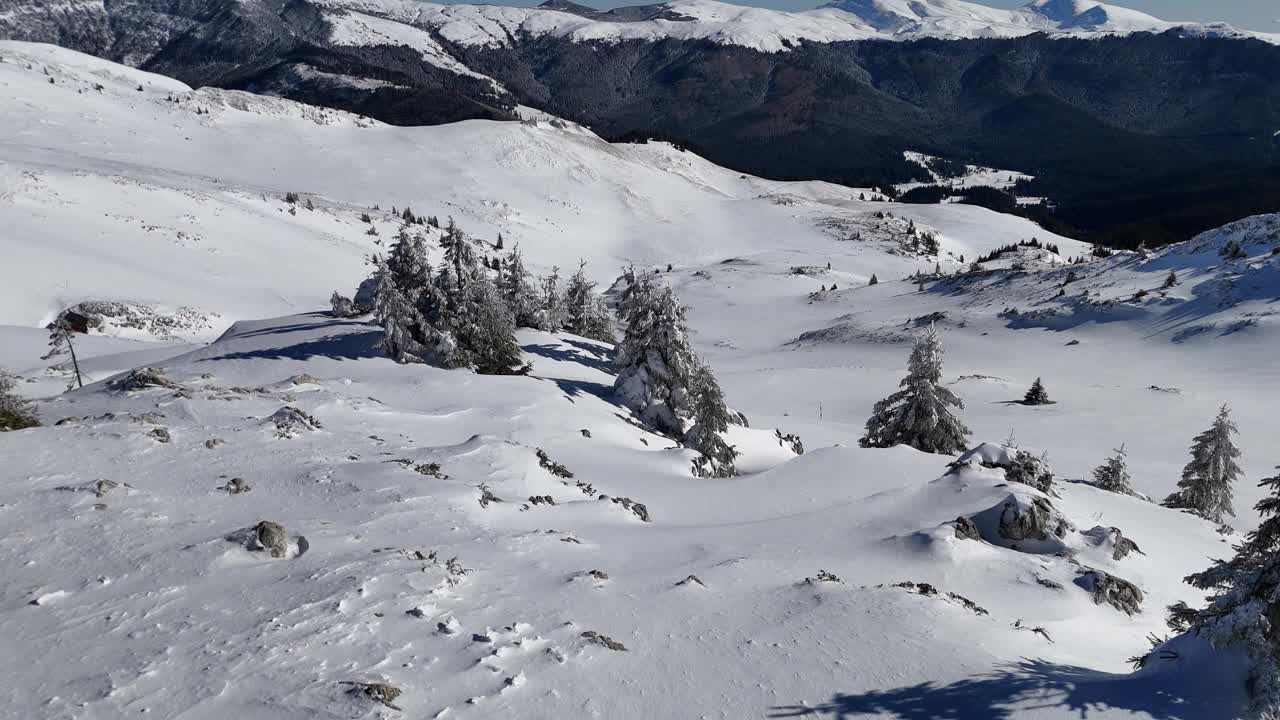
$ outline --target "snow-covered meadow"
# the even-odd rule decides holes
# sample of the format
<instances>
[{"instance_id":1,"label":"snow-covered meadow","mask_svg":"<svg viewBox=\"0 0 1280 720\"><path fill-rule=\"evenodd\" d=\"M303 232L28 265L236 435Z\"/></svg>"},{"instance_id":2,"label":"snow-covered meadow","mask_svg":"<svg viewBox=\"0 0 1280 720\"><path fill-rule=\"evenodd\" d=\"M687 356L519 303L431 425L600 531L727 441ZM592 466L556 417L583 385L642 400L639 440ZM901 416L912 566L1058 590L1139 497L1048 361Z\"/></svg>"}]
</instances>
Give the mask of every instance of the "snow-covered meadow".
<instances>
[{"instance_id":1,"label":"snow-covered meadow","mask_svg":"<svg viewBox=\"0 0 1280 720\"><path fill-rule=\"evenodd\" d=\"M1123 443L1136 490L1159 500L1175 488L1193 436L1227 403L1239 425L1245 480L1236 488L1237 532L1255 527L1256 482L1280 462L1272 441L1280 222L1258 217L1165 251L1067 264L1091 248L975 206L863 202L873 190L748 178L662 144L608 145L583 128L552 121L399 128L271 98L200 89L47 46L0 42L0 288L0 365L18 374L46 427L0 434L1 701L17 717L551 717L1230 718L1245 710L1244 656L1189 639L1136 674L1128 664L1166 631L1164 606L1204 595L1181 581L1240 540L1193 516L1079 483ZM571 335L522 330L518 337L530 376L495 377L392 362L376 347L381 331L366 318L338 319L325 312L332 290L350 293L400 229L392 208L454 219L477 238L520 246L536 272L577 267L607 287L627 263L657 271L689 307L693 342L751 428L733 427L739 477L692 478L689 451L639 425L613 395L613 348ZM953 469L954 456L857 446L873 404L898 387L914 338L932 323L946 347L943 383L961 398L974 445L1007 441L1046 459L1057 477L1050 494L1008 481L990 449ZM196 322L120 327L78 338L87 387L62 394L69 375L43 359L47 323L70 304L109 300ZM1032 508L1048 500L1066 526L1047 546L1008 547L995 528L1006 504ZM1140 613L1095 600L1090 569L1140 588ZM291 537L284 559L253 549L253 528L264 519L282 524ZM980 255L1034 237L1060 254L1022 247L965 273ZM1016 404L1038 376L1054 405ZM122 383L120 372L157 367L164 381ZM384 704L358 683L387 683L403 692ZM940 255L920 256L917 238L936 233ZM776 439L774 428L803 438L803 456ZM1121 554L1113 527L1140 549Z\"/></svg>"}]
</instances>

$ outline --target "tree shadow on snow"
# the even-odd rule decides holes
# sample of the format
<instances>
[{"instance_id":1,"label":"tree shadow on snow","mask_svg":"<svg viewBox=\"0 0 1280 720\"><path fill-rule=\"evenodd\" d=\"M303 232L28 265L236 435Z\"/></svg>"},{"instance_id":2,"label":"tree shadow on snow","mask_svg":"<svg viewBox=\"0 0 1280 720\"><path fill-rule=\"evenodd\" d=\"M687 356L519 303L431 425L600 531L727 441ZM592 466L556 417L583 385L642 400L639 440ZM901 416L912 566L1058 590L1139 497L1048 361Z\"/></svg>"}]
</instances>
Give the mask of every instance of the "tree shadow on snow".
<instances>
[{"instance_id":1,"label":"tree shadow on snow","mask_svg":"<svg viewBox=\"0 0 1280 720\"><path fill-rule=\"evenodd\" d=\"M523 351L537 356L559 361L571 362L604 372L613 372L613 363L608 353L586 343L563 340L566 344L571 345L572 349L556 344L530 344L520 347Z\"/></svg>"},{"instance_id":2,"label":"tree shadow on snow","mask_svg":"<svg viewBox=\"0 0 1280 720\"><path fill-rule=\"evenodd\" d=\"M240 352L233 352L213 357L203 358L200 362L245 359L276 359L307 360L316 357L324 357L339 360L355 360L382 357L386 358L386 353L377 346L382 336L381 329L372 329L366 332L346 332L325 336L294 344Z\"/></svg>"},{"instance_id":3,"label":"tree shadow on snow","mask_svg":"<svg viewBox=\"0 0 1280 720\"><path fill-rule=\"evenodd\" d=\"M1145 713L1166 720L1213 720L1222 718L1227 710L1216 697L1193 697L1180 691L1170 677L1151 674L1111 674L1037 660L1024 659L986 676L963 680L947 685L928 683L888 690L876 690L860 694L838 694L829 702L819 706L782 706L773 708L768 718L830 717L842 720L872 716L897 720L1013 720L1032 710L1060 707L1085 720L1090 714L1113 710Z\"/></svg>"},{"instance_id":4,"label":"tree shadow on snow","mask_svg":"<svg viewBox=\"0 0 1280 720\"><path fill-rule=\"evenodd\" d=\"M595 396L610 404L617 405L614 396L613 386L587 381L546 378L542 378L555 383L572 403L576 398L586 395Z\"/></svg>"}]
</instances>

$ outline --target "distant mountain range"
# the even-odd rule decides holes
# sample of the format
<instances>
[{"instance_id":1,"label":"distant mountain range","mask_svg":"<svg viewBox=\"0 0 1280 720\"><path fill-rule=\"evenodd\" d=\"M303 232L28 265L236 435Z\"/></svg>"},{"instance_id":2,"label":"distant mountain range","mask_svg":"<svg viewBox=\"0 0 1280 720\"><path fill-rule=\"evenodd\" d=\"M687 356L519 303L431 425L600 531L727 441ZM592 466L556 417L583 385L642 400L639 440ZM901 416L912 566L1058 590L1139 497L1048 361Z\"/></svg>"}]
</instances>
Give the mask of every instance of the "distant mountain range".
<instances>
[{"instance_id":1,"label":"distant mountain range","mask_svg":"<svg viewBox=\"0 0 1280 720\"><path fill-rule=\"evenodd\" d=\"M134 0L64 3L0 0L0 37L54 43L197 84L242 89L358 112L397 124L431 124L469 118L513 118L518 105L532 106L588 125L609 139L665 138L694 148L719 164L779 179L822 179L862 186L927 179L902 156L906 150L1035 174L1033 192L1058 199L1057 213L1040 219L1064 232L1122 245L1180 239L1240 216L1280 208L1280 36L1240 31L1223 24L1177 23L1089 0L1040 0L1010 11L954 0L842 0L811 11L789 13L702 0L686 0L603 11L560 0L535 8L417 3L411 0Z\"/></svg>"}]
</instances>

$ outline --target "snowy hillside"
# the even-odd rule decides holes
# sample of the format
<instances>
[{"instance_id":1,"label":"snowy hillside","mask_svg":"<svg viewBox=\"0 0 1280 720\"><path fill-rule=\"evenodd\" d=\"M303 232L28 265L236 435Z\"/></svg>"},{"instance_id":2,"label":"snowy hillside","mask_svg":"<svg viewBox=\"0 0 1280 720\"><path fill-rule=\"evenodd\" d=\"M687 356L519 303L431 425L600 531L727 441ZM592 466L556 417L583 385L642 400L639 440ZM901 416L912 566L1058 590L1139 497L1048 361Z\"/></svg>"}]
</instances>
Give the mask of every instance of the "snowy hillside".
<instances>
[{"instance_id":1,"label":"snowy hillside","mask_svg":"<svg viewBox=\"0 0 1280 720\"><path fill-rule=\"evenodd\" d=\"M351 718L746 717L1228 719L1245 713L1247 657L1187 635L1132 671L1175 601L1201 606L1204 593L1182 582L1256 526L1257 482L1279 462L1272 443L1280 218L1254 217L1153 254L1091 259L1093 248L977 206L879 203L876 189L767 181L726 170L666 144L614 145L559 119L404 128L246 93L199 89L50 46L0 42L0 288L0 366L16 371L44 426L0 434L0 634L0 699L15 717ZM452 216L486 254L500 235L539 272L578 267L607 288L629 262L671 286L687 306L695 351L715 370L729 405L751 419L725 432L740 453L737 478L693 478L694 452L642 426L614 393L616 349L575 335L521 329L517 337L529 375L495 376L392 362L369 315L341 319L327 311L331 291L349 294L368 273L366 255L386 252L408 207L419 215ZM932 325L947 348L941 383L961 398L974 452L960 456L858 446L873 405L899 387L913 340ZM1229 404L1243 451L1233 534L1197 517L1083 482L1123 443L1135 492L1160 500L1176 487L1190 440ZM65 394L66 366L43 359L50 319L86 301L120 312L76 340L88 384ZM1017 403L1039 377L1053 404ZM442 232L423 226L434 263Z\"/></svg>"},{"instance_id":2,"label":"snowy hillside","mask_svg":"<svg viewBox=\"0 0 1280 720\"><path fill-rule=\"evenodd\" d=\"M370 15L438 33L447 41L461 45L505 46L520 36L555 36L583 42L672 39L706 39L718 44L743 46L767 52L785 51L792 43L853 41L871 39L908 40L926 37L949 38L1014 37L1039 32L1081 37L1138 32L1163 32L1177 27L1188 33L1277 39L1263 34L1238 31L1226 25L1169 22L1135 11L1085 0L1039 0L1019 9L1005 10L959 0L840 0L810 11L786 12L705 0L684 0L611 12L567 12L561 9L454 4L440 5L402 0L318 0L320 4L336 13L335 30L348 43L354 40L352 28L368 25ZM435 45L424 31L415 40L402 35L396 44ZM365 43L387 44L387 34L366 31Z\"/></svg>"}]
</instances>

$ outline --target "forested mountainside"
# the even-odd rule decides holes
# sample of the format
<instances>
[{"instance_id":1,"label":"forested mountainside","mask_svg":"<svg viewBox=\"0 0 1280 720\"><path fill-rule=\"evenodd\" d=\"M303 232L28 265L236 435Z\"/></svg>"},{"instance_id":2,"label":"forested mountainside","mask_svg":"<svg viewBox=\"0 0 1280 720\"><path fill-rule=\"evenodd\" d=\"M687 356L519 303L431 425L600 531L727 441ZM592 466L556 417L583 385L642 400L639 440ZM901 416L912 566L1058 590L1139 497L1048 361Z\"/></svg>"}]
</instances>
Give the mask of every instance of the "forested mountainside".
<instances>
[{"instance_id":1,"label":"forested mountainside","mask_svg":"<svg viewBox=\"0 0 1280 720\"><path fill-rule=\"evenodd\" d=\"M1039 8L1018 36L975 39L936 18L910 21L870 14L855 3L814 13L718 16L726 6L701 0L600 13L564 4L538 10L476 6L442 6L393 0L164 0L56 5L10 0L0 4L0 36L56 43L180 79L187 83L249 90L364 114L398 125L433 124L472 118L510 118L520 103L584 123L608 139L669 138L729 167L777 179L820 179L864 187L921 179L919 167L903 160L906 150L1025 172L1038 178L1023 193L1055 199L1056 211L1040 213L1041 221L1064 233L1121 246L1176 241L1250 213L1275 210L1280 191L1280 46L1242 34L1132 21L1125 26L1162 32L1110 32L1121 13L1051 21L1052 3ZM1004 17L985 27L1011 32Z\"/></svg>"}]
</instances>

